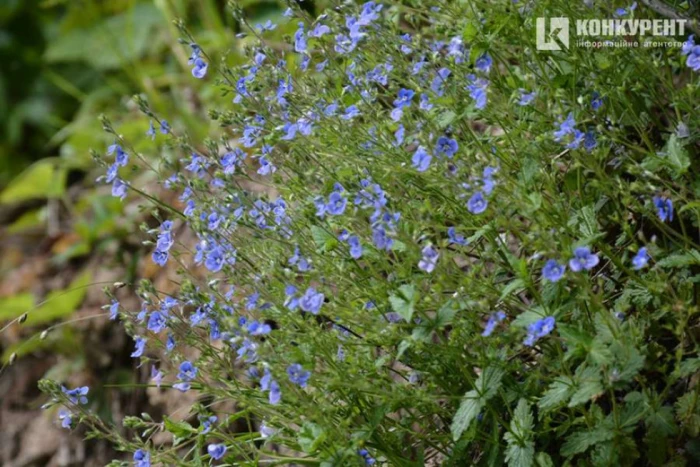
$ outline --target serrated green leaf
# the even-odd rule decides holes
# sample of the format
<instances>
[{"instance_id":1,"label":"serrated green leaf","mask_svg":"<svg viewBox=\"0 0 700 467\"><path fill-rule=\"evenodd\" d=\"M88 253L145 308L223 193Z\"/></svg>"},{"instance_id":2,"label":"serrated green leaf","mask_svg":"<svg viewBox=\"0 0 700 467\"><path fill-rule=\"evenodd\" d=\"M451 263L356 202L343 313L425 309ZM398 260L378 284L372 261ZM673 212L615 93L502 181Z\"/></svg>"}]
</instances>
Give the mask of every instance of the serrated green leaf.
<instances>
[{"instance_id":1,"label":"serrated green leaf","mask_svg":"<svg viewBox=\"0 0 700 467\"><path fill-rule=\"evenodd\" d=\"M501 380L504 374L502 369L495 367L487 367L479 376L475 383L475 389L468 391L463 398L459 408L453 419L451 430L455 441L459 439L464 431L468 429L472 421L479 413L488 400L496 394L501 385Z\"/></svg>"},{"instance_id":2,"label":"serrated green leaf","mask_svg":"<svg viewBox=\"0 0 700 467\"><path fill-rule=\"evenodd\" d=\"M506 452L506 461L510 467L529 467L533 464L535 451L534 443L532 439L533 435L532 431L534 419L531 413L529 405L526 399L521 398L514 412L513 419L510 424L510 431L503 436L508 445Z\"/></svg>"},{"instance_id":3,"label":"serrated green leaf","mask_svg":"<svg viewBox=\"0 0 700 467\"><path fill-rule=\"evenodd\" d=\"M166 430L175 436L179 438L184 438L189 435L198 432L190 424L185 421L175 421L168 417L169 416L164 416L164 425Z\"/></svg>"},{"instance_id":4,"label":"serrated green leaf","mask_svg":"<svg viewBox=\"0 0 700 467\"><path fill-rule=\"evenodd\" d=\"M460 404L460 406L453 419L451 430L454 441L456 441L462 436L463 432L467 430L474 419L479 414L485 403L479 396L479 395L474 389L466 393Z\"/></svg>"},{"instance_id":5,"label":"serrated green leaf","mask_svg":"<svg viewBox=\"0 0 700 467\"><path fill-rule=\"evenodd\" d=\"M605 427L601 427L588 431L581 431L571 434L563 445L560 451L561 455L568 457L584 452L598 443L599 443L613 439L614 433Z\"/></svg>"},{"instance_id":6,"label":"serrated green leaf","mask_svg":"<svg viewBox=\"0 0 700 467\"><path fill-rule=\"evenodd\" d=\"M415 305L417 298L415 288L416 287L410 284L406 284L399 288L399 294L392 294L389 298L389 300L393 310L407 322L410 322L415 310Z\"/></svg>"},{"instance_id":7,"label":"serrated green leaf","mask_svg":"<svg viewBox=\"0 0 700 467\"><path fill-rule=\"evenodd\" d=\"M316 451L326 438L326 433L321 426L307 421L302 427L298 434L297 441L302 450L307 453L312 453Z\"/></svg>"},{"instance_id":8,"label":"serrated green leaf","mask_svg":"<svg viewBox=\"0 0 700 467\"><path fill-rule=\"evenodd\" d=\"M691 250L684 253L673 254L666 257L658 261L657 264L658 267L662 267L679 268L700 264L700 253L696 250Z\"/></svg>"},{"instance_id":9,"label":"serrated green leaf","mask_svg":"<svg viewBox=\"0 0 700 467\"><path fill-rule=\"evenodd\" d=\"M539 401L538 406L545 412L555 408L570 398L574 391L574 383L572 379L567 377L560 377L552 383Z\"/></svg>"}]
</instances>

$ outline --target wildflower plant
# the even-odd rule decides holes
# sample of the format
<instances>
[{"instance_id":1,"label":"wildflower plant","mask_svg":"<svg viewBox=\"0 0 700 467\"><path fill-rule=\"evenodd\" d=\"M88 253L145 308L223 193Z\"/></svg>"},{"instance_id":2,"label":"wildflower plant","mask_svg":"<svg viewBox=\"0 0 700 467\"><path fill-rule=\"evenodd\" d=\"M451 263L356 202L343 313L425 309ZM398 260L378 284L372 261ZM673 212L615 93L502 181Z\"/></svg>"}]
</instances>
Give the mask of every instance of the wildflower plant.
<instances>
[{"instance_id":1,"label":"wildflower plant","mask_svg":"<svg viewBox=\"0 0 700 467\"><path fill-rule=\"evenodd\" d=\"M283 22L251 25L235 3L231 11L244 27L245 63L209 56L180 23L183 43L190 54L191 79L204 80L223 97L208 113L221 129L208 141L191 141L175 116L156 114L140 96L135 101L152 122L142 138L153 141L153 155L138 153L106 119L102 125L115 138L105 157L106 182L116 197L145 196L160 224L149 230L155 265L176 265L178 290L166 294L144 279L137 292L143 307L130 311L113 300L110 313L135 337L134 358L154 369L149 384L165 391L195 392L198 401L184 420L144 415L106 422L90 409L87 389L68 390L48 380L40 386L70 412L60 412L63 426L85 425L91 436L106 437L141 466L222 464L385 465L630 465L643 458L659 464L699 460L700 402L697 304L700 257L698 185L699 85L694 37L681 50L672 48L535 50L534 20L537 16L607 17L617 10L605 2L407 1L335 3L315 18L292 1ZM128 167L153 171L180 202L171 206L133 184ZM171 443L155 444L155 433L170 432ZM284 47L267 38L284 32ZM653 13L629 7L625 14ZM168 156L154 162L162 145Z\"/></svg>"}]
</instances>

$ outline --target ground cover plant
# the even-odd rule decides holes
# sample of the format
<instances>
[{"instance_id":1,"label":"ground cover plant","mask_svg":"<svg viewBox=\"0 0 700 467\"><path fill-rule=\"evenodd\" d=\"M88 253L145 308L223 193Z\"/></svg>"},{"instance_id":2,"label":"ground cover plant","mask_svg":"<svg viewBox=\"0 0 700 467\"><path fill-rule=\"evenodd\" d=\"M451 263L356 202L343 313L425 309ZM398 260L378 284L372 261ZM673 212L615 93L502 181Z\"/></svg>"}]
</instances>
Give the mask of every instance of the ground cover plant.
<instances>
[{"instance_id":1,"label":"ground cover plant","mask_svg":"<svg viewBox=\"0 0 700 467\"><path fill-rule=\"evenodd\" d=\"M88 436L107 438L138 465L503 465L686 465L700 460L700 404L697 297L700 278L698 144L700 47L691 35L678 47L535 50L535 17L629 18L656 13L633 5L608 6L607 2L431 1L332 3L316 16L292 2L282 22L250 23L237 3L230 11L247 28L238 36L249 59L244 63L211 54L178 22L182 45L188 51L192 80L205 80L221 99L208 113L222 131L208 140L194 140L138 95L134 101L151 121L139 142L127 139L104 117L103 126L115 141L98 155L114 197L142 196L160 225L144 227L156 264L178 263L177 293L165 293L144 280L138 287L141 309L125 309L115 297L107 307L134 339L133 357L152 370L148 385L197 395L197 402L181 409L190 416L135 414L119 421L92 412L89 388L42 381L66 428L86 426ZM168 205L129 180L148 169L180 197L181 205ZM135 148L150 140L158 161ZM278 27L286 33L282 42L267 39ZM168 443L153 442L163 431L172 435Z\"/></svg>"}]
</instances>

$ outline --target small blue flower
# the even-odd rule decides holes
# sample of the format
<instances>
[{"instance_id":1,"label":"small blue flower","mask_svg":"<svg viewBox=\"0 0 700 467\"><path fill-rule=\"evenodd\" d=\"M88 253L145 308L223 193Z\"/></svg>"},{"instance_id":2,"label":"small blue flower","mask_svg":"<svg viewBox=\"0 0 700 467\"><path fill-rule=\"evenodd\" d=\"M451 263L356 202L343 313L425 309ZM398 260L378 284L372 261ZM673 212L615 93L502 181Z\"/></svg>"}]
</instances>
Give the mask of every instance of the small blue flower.
<instances>
[{"instance_id":1,"label":"small blue flower","mask_svg":"<svg viewBox=\"0 0 700 467\"><path fill-rule=\"evenodd\" d=\"M217 460L221 459L224 455L227 449L224 444L209 444L207 448L208 453L212 459Z\"/></svg>"},{"instance_id":2,"label":"small blue flower","mask_svg":"<svg viewBox=\"0 0 700 467\"><path fill-rule=\"evenodd\" d=\"M116 320L118 316L118 312L119 308L120 305L118 301L113 299L110 306L110 320Z\"/></svg>"},{"instance_id":3,"label":"small blue flower","mask_svg":"<svg viewBox=\"0 0 700 467\"><path fill-rule=\"evenodd\" d=\"M518 105L522 106L526 106L530 104L535 98L537 94L535 90L529 93L524 89L520 88L519 91L520 95L519 98Z\"/></svg>"},{"instance_id":4,"label":"small blue flower","mask_svg":"<svg viewBox=\"0 0 700 467\"><path fill-rule=\"evenodd\" d=\"M196 58L193 63L192 74L195 78L201 79L205 77L208 69L208 64L204 60L200 58Z\"/></svg>"},{"instance_id":5,"label":"small blue flower","mask_svg":"<svg viewBox=\"0 0 700 467\"><path fill-rule=\"evenodd\" d=\"M353 259L358 259L362 256L363 250L359 238L354 235L348 238L347 241L350 247L350 254Z\"/></svg>"},{"instance_id":6,"label":"small blue flower","mask_svg":"<svg viewBox=\"0 0 700 467\"><path fill-rule=\"evenodd\" d=\"M133 458L135 466L133 467L150 467L151 463L150 462L150 453L142 449L138 449L133 455Z\"/></svg>"},{"instance_id":7,"label":"small blue flower","mask_svg":"<svg viewBox=\"0 0 700 467\"><path fill-rule=\"evenodd\" d=\"M298 23L299 27L294 36L294 48L296 52L301 53L306 52L308 48L307 41L305 36L304 23Z\"/></svg>"},{"instance_id":8,"label":"small blue flower","mask_svg":"<svg viewBox=\"0 0 700 467\"><path fill-rule=\"evenodd\" d=\"M419 262L418 267L422 270L426 272L431 273L435 269L439 256L439 252L434 248L430 244L422 249L422 258Z\"/></svg>"},{"instance_id":9,"label":"small blue flower","mask_svg":"<svg viewBox=\"0 0 700 467\"><path fill-rule=\"evenodd\" d=\"M117 197L123 200L126 197L128 185L125 182L118 178L116 178L113 183L112 190L112 196Z\"/></svg>"},{"instance_id":10,"label":"small blue flower","mask_svg":"<svg viewBox=\"0 0 700 467\"><path fill-rule=\"evenodd\" d=\"M147 326L147 329L155 333L158 333L165 329L166 325L166 319L164 315L159 311L155 311L150 315Z\"/></svg>"},{"instance_id":11,"label":"small blue flower","mask_svg":"<svg viewBox=\"0 0 700 467\"><path fill-rule=\"evenodd\" d=\"M646 247L641 247L638 251L636 255L632 259L633 269L639 270L647 266L648 262L650 258Z\"/></svg>"},{"instance_id":12,"label":"small blue flower","mask_svg":"<svg viewBox=\"0 0 700 467\"><path fill-rule=\"evenodd\" d=\"M281 392L279 384L273 379L270 384L269 400L270 404L275 405L279 404L281 400Z\"/></svg>"},{"instance_id":13,"label":"small blue flower","mask_svg":"<svg viewBox=\"0 0 700 467\"><path fill-rule=\"evenodd\" d=\"M409 89L400 89L398 93L398 97L393 103L396 108L403 108L411 106L411 101L414 95L414 91Z\"/></svg>"},{"instance_id":14,"label":"small blue flower","mask_svg":"<svg viewBox=\"0 0 700 467\"><path fill-rule=\"evenodd\" d=\"M185 361L180 364L179 368L179 372L177 376L180 379L184 381L190 381L194 379L198 373L198 369L189 361Z\"/></svg>"},{"instance_id":15,"label":"small blue flower","mask_svg":"<svg viewBox=\"0 0 700 467\"><path fill-rule=\"evenodd\" d=\"M449 138L445 136L441 136L438 140L435 150L436 154L445 156L451 159L457 151L459 146L456 140Z\"/></svg>"},{"instance_id":16,"label":"small blue flower","mask_svg":"<svg viewBox=\"0 0 700 467\"><path fill-rule=\"evenodd\" d=\"M468 201L467 206L468 210L473 214L478 214L476 215L483 213L487 209L488 205L488 201L486 200L481 192L475 192Z\"/></svg>"},{"instance_id":17,"label":"small blue flower","mask_svg":"<svg viewBox=\"0 0 700 467\"><path fill-rule=\"evenodd\" d=\"M449 244L455 244L463 246L468 244L468 243L464 236L456 233L456 231L455 227L449 227L447 231L448 238L449 240Z\"/></svg>"},{"instance_id":18,"label":"small blue flower","mask_svg":"<svg viewBox=\"0 0 700 467\"><path fill-rule=\"evenodd\" d=\"M341 215L345 210L347 204L347 200L338 192L335 191L330 194L328 203L326 207L326 212L332 215Z\"/></svg>"},{"instance_id":19,"label":"small blue flower","mask_svg":"<svg viewBox=\"0 0 700 467\"><path fill-rule=\"evenodd\" d=\"M147 340L139 336L138 335L135 339L135 350L131 353L131 357L136 358L141 357L144 353Z\"/></svg>"},{"instance_id":20,"label":"small blue flower","mask_svg":"<svg viewBox=\"0 0 700 467\"><path fill-rule=\"evenodd\" d=\"M599 262L599 257L591 252L590 248L586 247L577 247L574 251L574 257L569 262L569 266L573 272L579 272L583 270L589 270L595 267Z\"/></svg>"},{"instance_id":21,"label":"small blue flower","mask_svg":"<svg viewBox=\"0 0 700 467\"><path fill-rule=\"evenodd\" d=\"M169 255L168 251L167 251L156 249L153 253L152 255L152 259L155 264L157 264L162 267L167 263L169 256Z\"/></svg>"},{"instance_id":22,"label":"small blue flower","mask_svg":"<svg viewBox=\"0 0 700 467\"><path fill-rule=\"evenodd\" d=\"M597 147L597 142L595 132L592 130L590 130L585 133L583 144L584 144L584 148L589 152L590 152Z\"/></svg>"},{"instance_id":23,"label":"small blue flower","mask_svg":"<svg viewBox=\"0 0 700 467\"><path fill-rule=\"evenodd\" d=\"M72 416L70 412L62 408L59 412L58 416L61 423L62 428L70 429L72 426Z\"/></svg>"},{"instance_id":24,"label":"small blue flower","mask_svg":"<svg viewBox=\"0 0 700 467\"><path fill-rule=\"evenodd\" d=\"M291 382L298 385L304 389L307 385L308 379L310 378L311 372L303 370L302 366L298 363L289 365L287 369L287 373Z\"/></svg>"},{"instance_id":25,"label":"small blue flower","mask_svg":"<svg viewBox=\"0 0 700 467\"><path fill-rule=\"evenodd\" d=\"M304 295L299 299L299 306L303 311L311 313L315 315L319 314L321 308L324 302L325 296L321 293L316 291L313 287L309 287L306 291Z\"/></svg>"},{"instance_id":26,"label":"small blue flower","mask_svg":"<svg viewBox=\"0 0 700 467\"><path fill-rule=\"evenodd\" d=\"M477 78L473 75L468 75L467 79L470 83L465 87L469 92L471 97L475 102L475 108L480 110L484 108L487 104L487 92L489 81L485 79L481 78Z\"/></svg>"},{"instance_id":27,"label":"small blue flower","mask_svg":"<svg viewBox=\"0 0 700 467\"><path fill-rule=\"evenodd\" d=\"M487 53L485 53L476 60L475 65L477 69L486 73L490 71L491 66L493 62L491 56Z\"/></svg>"},{"instance_id":28,"label":"small blue flower","mask_svg":"<svg viewBox=\"0 0 700 467\"><path fill-rule=\"evenodd\" d=\"M145 135L149 136L153 141L155 138L156 134L152 119L149 122L149 128Z\"/></svg>"},{"instance_id":29,"label":"small blue flower","mask_svg":"<svg viewBox=\"0 0 700 467\"><path fill-rule=\"evenodd\" d=\"M319 38L326 34L329 34L331 31L329 27L320 23L317 23L314 28L314 29L309 32L309 36L312 37Z\"/></svg>"},{"instance_id":30,"label":"small blue flower","mask_svg":"<svg viewBox=\"0 0 700 467\"><path fill-rule=\"evenodd\" d=\"M559 123L559 128L553 134L557 142L561 141L566 136L574 133L576 123L573 116L573 113L569 113L566 119Z\"/></svg>"},{"instance_id":31,"label":"small blue flower","mask_svg":"<svg viewBox=\"0 0 700 467\"><path fill-rule=\"evenodd\" d=\"M591 107L594 111L598 111L603 105L604 102L603 99L598 92L594 92L592 93L591 102Z\"/></svg>"},{"instance_id":32,"label":"small blue flower","mask_svg":"<svg viewBox=\"0 0 700 467\"><path fill-rule=\"evenodd\" d=\"M80 404L85 405L88 401L86 397L89 391L89 387L87 386L80 387L70 390L63 386L61 388L63 393L67 396L70 402L74 404Z\"/></svg>"},{"instance_id":33,"label":"small blue flower","mask_svg":"<svg viewBox=\"0 0 700 467\"><path fill-rule=\"evenodd\" d=\"M656 208L659 219L663 222L672 221L673 217L674 210L673 203L671 199L659 196L655 196L653 199L653 203Z\"/></svg>"},{"instance_id":34,"label":"small blue flower","mask_svg":"<svg viewBox=\"0 0 700 467\"><path fill-rule=\"evenodd\" d=\"M424 172L429 168L432 157L422 146L419 146L414 154L412 158L413 167L417 169L420 172Z\"/></svg>"},{"instance_id":35,"label":"small blue flower","mask_svg":"<svg viewBox=\"0 0 700 467\"><path fill-rule=\"evenodd\" d=\"M215 247L209 251L206 257L205 263L205 267L212 272L217 272L221 270L223 266L225 261L223 249L219 247Z\"/></svg>"},{"instance_id":36,"label":"small blue flower","mask_svg":"<svg viewBox=\"0 0 700 467\"><path fill-rule=\"evenodd\" d=\"M170 133L170 127L167 121L168 120L162 120L160 124L160 132L165 135Z\"/></svg>"},{"instance_id":37,"label":"small blue flower","mask_svg":"<svg viewBox=\"0 0 700 467\"><path fill-rule=\"evenodd\" d=\"M556 320L553 316L549 316L531 324L528 326L527 335L524 341L524 345L529 346L533 346L536 341L541 338L548 335L553 331L556 324Z\"/></svg>"},{"instance_id":38,"label":"small blue flower","mask_svg":"<svg viewBox=\"0 0 700 467\"><path fill-rule=\"evenodd\" d=\"M491 335L495 329L498 324L506 318L505 312L499 310L492 314L490 316L485 327L484 331L482 332L482 336L487 337Z\"/></svg>"},{"instance_id":39,"label":"small blue flower","mask_svg":"<svg viewBox=\"0 0 700 467\"><path fill-rule=\"evenodd\" d=\"M556 282L560 280L564 275L566 270L566 266L560 264L555 260L548 260L542 270L542 276L543 278L552 282Z\"/></svg>"}]
</instances>

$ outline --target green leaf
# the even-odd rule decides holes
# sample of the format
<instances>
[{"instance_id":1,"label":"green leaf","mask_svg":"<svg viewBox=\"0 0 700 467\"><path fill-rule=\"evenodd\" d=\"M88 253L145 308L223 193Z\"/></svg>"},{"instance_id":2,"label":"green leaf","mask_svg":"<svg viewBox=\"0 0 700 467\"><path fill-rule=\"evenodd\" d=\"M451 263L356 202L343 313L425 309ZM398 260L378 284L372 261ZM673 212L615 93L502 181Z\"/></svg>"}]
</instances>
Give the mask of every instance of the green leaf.
<instances>
[{"instance_id":1,"label":"green leaf","mask_svg":"<svg viewBox=\"0 0 700 467\"><path fill-rule=\"evenodd\" d=\"M462 400L460 406L453 419L451 430L454 439L456 442L469 427L474 418L477 416L488 400L496 394L501 385L501 380L504 374L502 369L495 367L487 367L479 376L475 383L475 389L468 391Z\"/></svg>"},{"instance_id":2,"label":"green leaf","mask_svg":"<svg viewBox=\"0 0 700 467\"><path fill-rule=\"evenodd\" d=\"M514 293L516 294L522 292L526 288L526 284L524 280L520 279L515 279L507 284L501 292L500 296L500 300L503 300L510 295Z\"/></svg>"},{"instance_id":3,"label":"green leaf","mask_svg":"<svg viewBox=\"0 0 700 467\"><path fill-rule=\"evenodd\" d=\"M66 317L76 311L82 302L87 292L87 288L90 284L93 276L89 270L85 270L65 289L49 293L43 303L35 309L29 312L26 324L27 326L40 324Z\"/></svg>"},{"instance_id":4,"label":"green leaf","mask_svg":"<svg viewBox=\"0 0 700 467\"><path fill-rule=\"evenodd\" d=\"M568 377L562 377L557 379L552 383L539 401L538 406L545 412L557 407L569 398L574 393L574 383L572 379Z\"/></svg>"},{"instance_id":5,"label":"green leaf","mask_svg":"<svg viewBox=\"0 0 700 467\"><path fill-rule=\"evenodd\" d=\"M481 399L475 390L472 390L466 393L460 404L460 406L453 419L451 430L454 441L457 441L461 436L469 427L474 418L480 413L485 403Z\"/></svg>"},{"instance_id":6,"label":"green leaf","mask_svg":"<svg viewBox=\"0 0 700 467\"><path fill-rule=\"evenodd\" d=\"M663 437L667 437L675 435L677 431L677 427L674 419L673 410L670 406L663 406L654 411L653 411L645 418L645 422L649 431L652 436Z\"/></svg>"},{"instance_id":7,"label":"green leaf","mask_svg":"<svg viewBox=\"0 0 700 467\"><path fill-rule=\"evenodd\" d=\"M25 293L21 294L0 298L0 322L7 321L17 318L25 312L30 311L34 305L34 296L30 293Z\"/></svg>"},{"instance_id":8,"label":"green leaf","mask_svg":"<svg viewBox=\"0 0 700 467\"><path fill-rule=\"evenodd\" d=\"M570 407L574 407L587 402L595 396L600 394L605 390L599 380L588 380L579 384L576 391L574 392L568 405Z\"/></svg>"},{"instance_id":9,"label":"green leaf","mask_svg":"<svg viewBox=\"0 0 700 467\"><path fill-rule=\"evenodd\" d=\"M326 438L326 434L322 427L312 422L305 422L298 434L297 441L302 450L307 453L312 453L316 451Z\"/></svg>"},{"instance_id":10,"label":"green leaf","mask_svg":"<svg viewBox=\"0 0 700 467\"><path fill-rule=\"evenodd\" d=\"M657 266L661 267L680 268L700 264L700 253L696 250L691 250L685 253L673 254L666 257L662 259L657 262Z\"/></svg>"},{"instance_id":11,"label":"green leaf","mask_svg":"<svg viewBox=\"0 0 700 467\"><path fill-rule=\"evenodd\" d=\"M594 445L602 442L611 440L615 434L604 426L600 426L590 431L581 431L571 434L567 439L560 451L561 455L568 457L584 452Z\"/></svg>"},{"instance_id":12,"label":"green leaf","mask_svg":"<svg viewBox=\"0 0 700 467\"><path fill-rule=\"evenodd\" d=\"M670 137L664 149L665 157L667 160L670 167L674 173L675 177L679 177L687 172L688 168L690 165L690 160L687 152L674 132Z\"/></svg>"},{"instance_id":13,"label":"green leaf","mask_svg":"<svg viewBox=\"0 0 700 467\"><path fill-rule=\"evenodd\" d=\"M535 459L537 467L555 467L555 465L552 460L550 455L546 453L540 452L538 452Z\"/></svg>"},{"instance_id":14,"label":"green leaf","mask_svg":"<svg viewBox=\"0 0 700 467\"><path fill-rule=\"evenodd\" d=\"M533 464L535 449L532 430L534 423L534 419L531 413L529 405L526 399L521 398L518 403L512 420L510 426L510 431L503 436L508 445L506 452L506 461L509 466L520 467L529 467Z\"/></svg>"},{"instance_id":15,"label":"green leaf","mask_svg":"<svg viewBox=\"0 0 700 467\"><path fill-rule=\"evenodd\" d=\"M67 171L57 165L55 160L49 159L43 159L29 167L12 181L0 195L0 204L14 203L24 201L29 199L46 198L59 198L64 194Z\"/></svg>"},{"instance_id":16,"label":"green leaf","mask_svg":"<svg viewBox=\"0 0 700 467\"><path fill-rule=\"evenodd\" d=\"M410 322L415 310L415 304L417 300L415 286L409 284L399 287L399 294L392 294L389 299L393 310L407 322Z\"/></svg>"},{"instance_id":17,"label":"green leaf","mask_svg":"<svg viewBox=\"0 0 700 467\"><path fill-rule=\"evenodd\" d=\"M454 300L450 300L442 306L438 311L435 321L435 328L438 329L442 328L451 324L455 314L458 310Z\"/></svg>"},{"instance_id":18,"label":"green leaf","mask_svg":"<svg viewBox=\"0 0 700 467\"><path fill-rule=\"evenodd\" d=\"M337 242L334 236L324 229L314 225L315 226L311 226L311 232L314 242L318 248L322 251L330 251L334 247Z\"/></svg>"},{"instance_id":19,"label":"green leaf","mask_svg":"<svg viewBox=\"0 0 700 467\"><path fill-rule=\"evenodd\" d=\"M166 431L172 433L175 437L180 438L184 438L189 435L198 432L190 424L185 421L175 421L168 417L169 416L164 416L164 424Z\"/></svg>"},{"instance_id":20,"label":"green leaf","mask_svg":"<svg viewBox=\"0 0 700 467\"><path fill-rule=\"evenodd\" d=\"M45 54L44 59L49 62L68 62L85 61L95 68L101 70L114 69L130 64L156 48L155 40L158 27L164 25L164 19L157 7L151 2L139 2L131 9L98 22L89 28L75 29L65 34L60 35L54 40L50 42Z\"/></svg>"}]
</instances>

